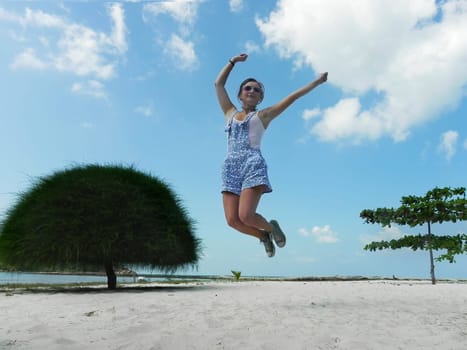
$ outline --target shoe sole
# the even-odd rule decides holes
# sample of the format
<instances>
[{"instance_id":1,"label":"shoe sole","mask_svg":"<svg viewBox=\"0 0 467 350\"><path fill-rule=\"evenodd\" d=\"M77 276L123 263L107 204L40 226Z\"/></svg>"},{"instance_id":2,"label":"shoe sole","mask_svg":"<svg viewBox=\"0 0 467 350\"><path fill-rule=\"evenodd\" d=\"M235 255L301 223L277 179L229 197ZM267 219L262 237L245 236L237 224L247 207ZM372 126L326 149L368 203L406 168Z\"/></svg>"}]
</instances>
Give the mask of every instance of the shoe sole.
<instances>
[{"instance_id":1,"label":"shoe sole","mask_svg":"<svg viewBox=\"0 0 467 350\"><path fill-rule=\"evenodd\" d=\"M281 248L285 246L286 242L286 237L282 230L281 229L277 221L275 220L271 220L270 223L273 228L272 236L277 246Z\"/></svg>"},{"instance_id":2,"label":"shoe sole","mask_svg":"<svg viewBox=\"0 0 467 350\"><path fill-rule=\"evenodd\" d=\"M268 240L271 242L272 250L271 252L268 252L266 249L266 253L269 258L271 258L275 256L275 247L274 247L272 234L268 233L265 233L268 235ZM263 241L261 241L264 246L265 246Z\"/></svg>"},{"instance_id":3,"label":"shoe sole","mask_svg":"<svg viewBox=\"0 0 467 350\"><path fill-rule=\"evenodd\" d=\"M269 253L267 253L268 257L272 258L273 257L275 256L275 249L272 237L271 236L270 234L269 237L269 238L271 242L272 246L272 252L270 256Z\"/></svg>"}]
</instances>

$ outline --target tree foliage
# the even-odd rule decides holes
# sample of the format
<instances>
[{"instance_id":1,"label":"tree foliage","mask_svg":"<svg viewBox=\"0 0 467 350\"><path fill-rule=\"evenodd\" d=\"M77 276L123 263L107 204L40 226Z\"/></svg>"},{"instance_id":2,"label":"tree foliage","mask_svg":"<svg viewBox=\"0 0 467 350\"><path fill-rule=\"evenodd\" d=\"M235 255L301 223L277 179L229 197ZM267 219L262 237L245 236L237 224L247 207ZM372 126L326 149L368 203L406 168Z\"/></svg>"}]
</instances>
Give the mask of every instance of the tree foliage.
<instances>
[{"instance_id":1,"label":"tree foliage","mask_svg":"<svg viewBox=\"0 0 467 350\"><path fill-rule=\"evenodd\" d=\"M391 226L391 223L413 227L424 224L428 222L433 223L454 222L467 220L467 202L465 196L465 188L461 187L452 189L447 187L445 188L436 188L427 192L425 196L404 196L401 200L402 205L398 208L379 208L375 210L364 209L360 215L366 222L372 224L377 223L383 226Z\"/></svg>"},{"instance_id":2,"label":"tree foliage","mask_svg":"<svg viewBox=\"0 0 467 350\"><path fill-rule=\"evenodd\" d=\"M0 228L0 261L3 265L29 271L46 270L76 270L103 269L107 272L109 288L116 288L115 268L123 266L147 266L169 272L177 269L196 266L200 252L200 241L194 236L194 223L179 199L167 184L158 178L138 171L131 167L115 166L87 165L64 170L39 179L30 190L20 195L19 200L8 212Z\"/></svg>"},{"instance_id":3,"label":"tree foliage","mask_svg":"<svg viewBox=\"0 0 467 350\"><path fill-rule=\"evenodd\" d=\"M437 251L441 250L445 250L446 252L437 257L435 260L440 261L448 260L451 264L455 262L455 256L461 254L467 253L467 234L450 235L438 236L433 234L431 238L426 234L424 235L420 234L418 235L406 235L399 239L395 239L388 241L371 242L364 247L365 250L376 251L376 250L409 248L415 251L418 250L429 250L431 245L432 249Z\"/></svg>"},{"instance_id":4,"label":"tree foliage","mask_svg":"<svg viewBox=\"0 0 467 350\"><path fill-rule=\"evenodd\" d=\"M463 187L455 188L444 187L446 188L435 188L427 193L423 196L406 196L401 198L401 206L398 208L378 208L374 210L365 209L360 213L360 217L367 223L375 224L375 223L390 227L391 224L406 225L413 227L426 224L428 228L428 234L408 235L396 240L375 242L366 245L363 249L372 251L386 249L391 249L410 248L414 250L428 250L430 254L432 281L435 282L433 256L432 250L445 250L445 253L439 256L436 260L439 261L446 260L450 262L455 262L455 255L467 253L467 235L463 234L438 236L431 233L431 224L436 223L441 224L445 222L455 222L467 220L467 201L465 195L466 190Z\"/></svg>"}]
</instances>

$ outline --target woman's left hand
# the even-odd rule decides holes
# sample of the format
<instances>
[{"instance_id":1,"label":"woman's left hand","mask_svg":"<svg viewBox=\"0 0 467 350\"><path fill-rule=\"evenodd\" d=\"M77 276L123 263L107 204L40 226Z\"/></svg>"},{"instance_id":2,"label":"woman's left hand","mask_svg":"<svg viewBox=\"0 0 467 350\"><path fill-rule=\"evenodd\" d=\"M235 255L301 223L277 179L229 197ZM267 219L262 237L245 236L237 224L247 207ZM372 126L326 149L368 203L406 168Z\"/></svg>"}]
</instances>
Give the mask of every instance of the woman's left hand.
<instances>
[{"instance_id":1,"label":"woman's left hand","mask_svg":"<svg viewBox=\"0 0 467 350\"><path fill-rule=\"evenodd\" d=\"M318 80L319 85L320 84L323 83L327 81L328 72L323 72L325 73L321 73L317 80Z\"/></svg>"}]
</instances>

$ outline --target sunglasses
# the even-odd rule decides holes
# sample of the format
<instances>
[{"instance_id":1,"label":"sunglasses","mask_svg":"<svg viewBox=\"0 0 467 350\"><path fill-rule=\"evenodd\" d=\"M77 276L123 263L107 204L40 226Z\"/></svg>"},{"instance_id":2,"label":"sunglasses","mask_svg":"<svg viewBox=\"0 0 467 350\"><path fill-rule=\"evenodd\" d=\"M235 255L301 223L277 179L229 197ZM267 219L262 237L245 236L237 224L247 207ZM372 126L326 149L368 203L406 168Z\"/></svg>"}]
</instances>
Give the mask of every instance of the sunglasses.
<instances>
[{"instance_id":1,"label":"sunglasses","mask_svg":"<svg viewBox=\"0 0 467 350\"><path fill-rule=\"evenodd\" d=\"M247 85L243 87L243 90L246 91L250 91L252 90L257 93L261 93L263 91L260 88Z\"/></svg>"}]
</instances>

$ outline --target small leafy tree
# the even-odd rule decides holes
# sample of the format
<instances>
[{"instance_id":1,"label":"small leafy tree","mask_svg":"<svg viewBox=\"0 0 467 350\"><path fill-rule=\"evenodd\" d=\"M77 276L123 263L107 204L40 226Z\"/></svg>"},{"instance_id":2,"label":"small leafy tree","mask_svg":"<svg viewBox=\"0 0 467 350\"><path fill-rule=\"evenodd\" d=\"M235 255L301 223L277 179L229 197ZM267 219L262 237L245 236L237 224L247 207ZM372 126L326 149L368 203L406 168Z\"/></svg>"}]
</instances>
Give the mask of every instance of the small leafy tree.
<instances>
[{"instance_id":1,"label":"small leafy tree","mask_svg":"<svg viewBox=\"0 0 467 350\"><path fill-rule=\"evenodd\" d=\"M376 223L380 224L384 227L392 224L407 225L411 227L427 224L427 234L411 235L407 235L397 240L373 242L365 246L364 249L372 251L386 249L398 249L406 247L415 250L428 250L430 257L430 271L433 285L436 283L433 250L446 250L446 253L441 255L437 258L438 261L447 260L452 263L455 262L454 256L460 254L467 253L467 235L463 234L438 236L433 235L431 231L431 225L434 223L453 222L467 220L467 201L465 195L465 188L461 187L452 189L448 187L443 188L436 188L427 192L425 196L408 196L402 197L401 201L402 205L398 208L379 208L375 210L364 209L359 216L364 219L366 223Z\"/></svg>"},{"instance_id":2,"label":"small leafy tree","mask_svg":"<svg viewBox=\"0 0 467 350\"><path fill-rule=\"evenodd\" d=\"M173 271L177 269L196 265L200 252L200 242L194 235L194 225L180 201L168 185L156 177L137 171L133 167L89 165L74 167L39 179L32 189L21 195L18 201L8 212L0 227L0 264L17 269L32 271L49 271L102 269L107 273L109 289L116 289L116 279L115 268L126 266L148 266L166 271Z\"/></svg>"},{"instance_id":3,"label":"small leafy tree","mask_svg":"<svg viewBox=\"0 0 467 350\"><path fill-rule=\"evenodd\" d=\"M232 274L233 274L234 278L235 281L239 281L241 277L241 271L239 271L231 270Z\"/></svg>"}]
</instances>

